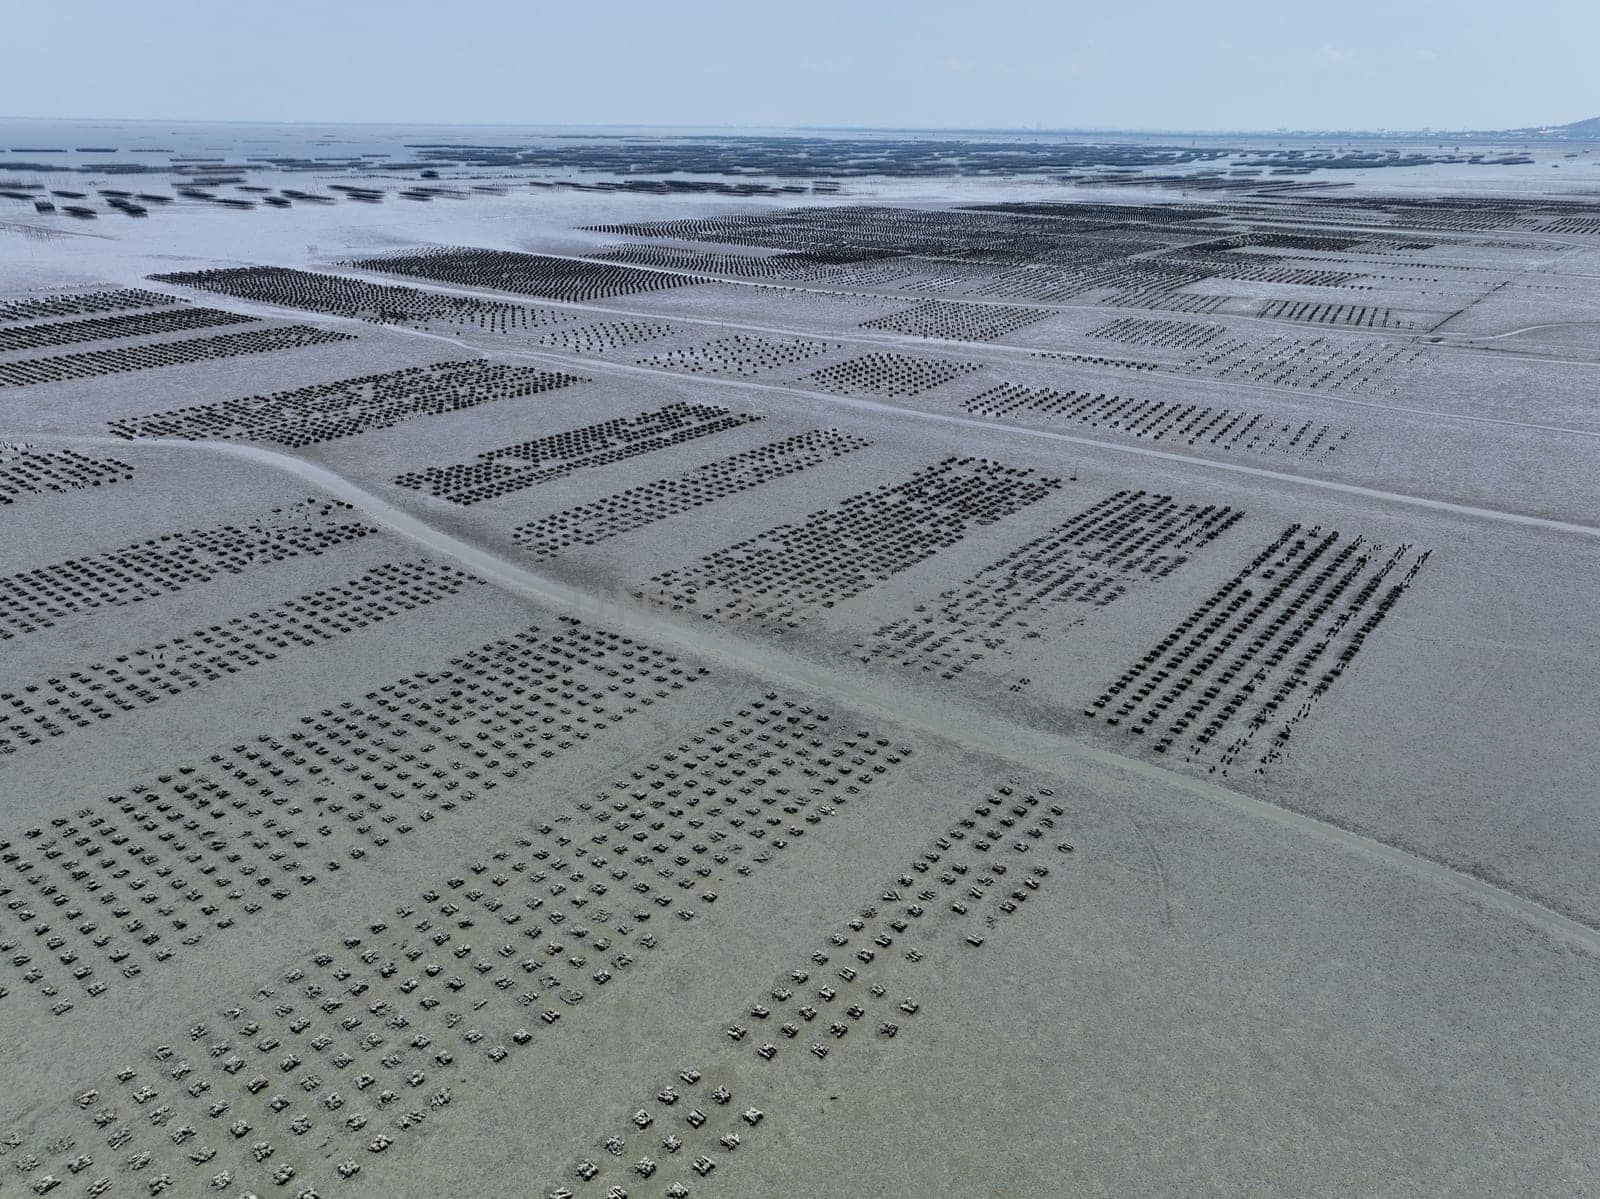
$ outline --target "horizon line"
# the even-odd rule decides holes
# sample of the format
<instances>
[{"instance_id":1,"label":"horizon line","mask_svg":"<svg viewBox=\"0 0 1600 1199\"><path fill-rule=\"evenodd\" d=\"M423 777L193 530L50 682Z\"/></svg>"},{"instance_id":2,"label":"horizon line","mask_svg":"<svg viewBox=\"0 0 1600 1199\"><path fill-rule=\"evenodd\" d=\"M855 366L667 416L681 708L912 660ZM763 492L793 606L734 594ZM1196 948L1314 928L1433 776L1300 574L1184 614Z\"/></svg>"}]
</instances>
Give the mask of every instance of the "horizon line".
<instances>
[{"instance_id":1,"label":"horizon line","mask_svg":"<svg viewBox=\"0 0 1600 1199\"><path fill-rule=\"evenodd\" d=\"M290 119L236 118L210 120L191 117L41 116L0 114L0 121L75 122L109 122L131 124L175 124L209 126L251 125L283 126L403 128L407 127L537 129L648 129L783 130L798 133L852 133L1005 134L1064 136L1284 137L1367 136L1446 138L1453 136L1524 136L1553 133L1597 118L1581 118L1577 121L1502 129L1300 128L1246 128L1224 129L1138 128L1103 126L1060 127L1027 126L919 126L899 125L663 123L655 122L493 122L487 121Z\"/></svg>"}]
</instances>

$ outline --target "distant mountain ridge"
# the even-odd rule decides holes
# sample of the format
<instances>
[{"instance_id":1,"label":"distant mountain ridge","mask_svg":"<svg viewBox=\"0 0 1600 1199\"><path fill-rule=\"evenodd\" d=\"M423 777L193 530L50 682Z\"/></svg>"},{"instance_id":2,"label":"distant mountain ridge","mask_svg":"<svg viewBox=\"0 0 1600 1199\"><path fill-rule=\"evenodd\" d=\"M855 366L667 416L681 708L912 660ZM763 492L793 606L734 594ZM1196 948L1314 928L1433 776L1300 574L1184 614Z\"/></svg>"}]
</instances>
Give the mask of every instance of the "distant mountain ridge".
<instances>
[{"instance_id":1,"label":"distant mountain ridge","mask_svg":"<svg viewBox=\"0 0 1600 1199\"><path fill-rule=\"evenodd\" d=\"M1513 140L1600 140L1600 115L1559 125L1543 125L1508 129L1390 128L1299 129L1295 128L1218 130L1192 129L1143 129L1051 127L936 128L932 127L807 125L796 126L796 131L826 135L875 133L979 135L1009 135L1098 138L1111 137L1223 138L1245 140L1297 138L1392 141L1405 140L1440 142L1452 139L1498 142Z\"/></svg>"},{"instance_id":2,"label":"distant mountain ridge","mask_svg":"<svg viewBox=\"0 0 1600 1199\"><path fill-rule=\"evenodd\" d=\"M1579 138L1593 138L1600 139L1600 115L1558 126L1546 126L1507 131L1519 135L1546 137Z\"/></svg>"}]
</instances>

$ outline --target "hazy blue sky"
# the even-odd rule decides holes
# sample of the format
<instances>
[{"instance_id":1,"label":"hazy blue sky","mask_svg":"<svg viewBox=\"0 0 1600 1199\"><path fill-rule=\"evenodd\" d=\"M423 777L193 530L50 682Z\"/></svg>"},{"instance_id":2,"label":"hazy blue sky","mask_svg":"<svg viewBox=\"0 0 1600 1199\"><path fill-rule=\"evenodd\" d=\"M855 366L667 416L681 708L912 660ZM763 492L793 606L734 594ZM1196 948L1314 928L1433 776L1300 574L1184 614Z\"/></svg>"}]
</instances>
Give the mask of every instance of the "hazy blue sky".
<instances>
[{"instance_id":1,"label":"hazy blue sky","mask_svg":"<svg viewBox=\"0 0 1600 1199\"><path fill-rule=\"evenodd\" d=\"M1536 0L1510 5L1475 0L1132 2L1086 5L1028 0L950 3L724 0L572 0L558 4L480 0L0 0L0 115L193 119L565 124L590 123L1184 128L1513 127L1600 115L1600 0Z\"/></svg>"}]
</instances>

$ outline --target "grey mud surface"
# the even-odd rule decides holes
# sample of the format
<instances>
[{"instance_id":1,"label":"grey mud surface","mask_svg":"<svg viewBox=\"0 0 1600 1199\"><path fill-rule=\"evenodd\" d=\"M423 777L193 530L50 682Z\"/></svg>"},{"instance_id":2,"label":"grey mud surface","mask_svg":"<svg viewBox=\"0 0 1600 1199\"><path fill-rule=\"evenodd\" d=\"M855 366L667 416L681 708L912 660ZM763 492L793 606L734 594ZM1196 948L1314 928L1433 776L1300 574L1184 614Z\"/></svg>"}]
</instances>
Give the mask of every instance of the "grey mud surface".
<instances>
[{"instance_id":1,"label":"grey mud surface","mask_svg":"<svg viewBox=\"0 0 1600 1199\"><path fill-rule=\"evenodd\" d=\"M1483 177L1446 168L1350 173L1363 208L1145 186L1043 190L896 180L875 197L739 198L521 192L431 203L223 212L196 206L48 240L0 231L0 315L7 302L141 288L258 323L75 342L55 326L87 316L3 317L0 350L0 1096L0 1196L670 1196L1587 1195L1600 1191L1600 832L1596 826L1600 562L1600 241L1505 201L1586 205L1527 166ZM160 414L447 362L575 375L566 385L441 411L423 407L308 441L156 422ZM509 330L309 309L148 276L249 264L538 309L534 326ZM697 275L688 283L581 300L385 272L376 254L446 244ZM6 386L15 363L293 325L350 336L292 349ZM831 267L751 278L684 255L757 255L871 246ZM1151 295L1129 284L1221 237L1223 270ZM646 426L674 404L737 419L651 442ZM1295 303L1381 307L1387 328L1306 322ZM835 449L748 483L732 479L817 434ZM962 206L1015 198L1089 205L1069 215L982 213ZM776 356L742 372L714 366L735 335ZM1099 540L1072 540L1087 511L1116 502L1123 522ZM1216 417L1205 434L1157 431L1182 408ZM980 341L970 331L1000 307L1017 327ZM827 236L782 221L788 211L827 215ZM1073 286L1044 299L1022 267ZM1431 225L1398 203L1441 200Z\"/></svg>"}]
</instances>

